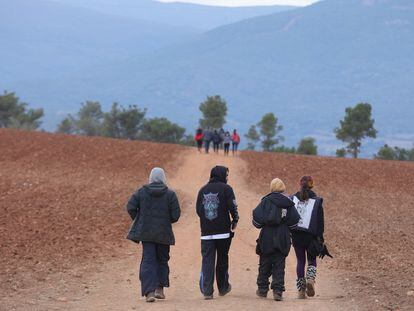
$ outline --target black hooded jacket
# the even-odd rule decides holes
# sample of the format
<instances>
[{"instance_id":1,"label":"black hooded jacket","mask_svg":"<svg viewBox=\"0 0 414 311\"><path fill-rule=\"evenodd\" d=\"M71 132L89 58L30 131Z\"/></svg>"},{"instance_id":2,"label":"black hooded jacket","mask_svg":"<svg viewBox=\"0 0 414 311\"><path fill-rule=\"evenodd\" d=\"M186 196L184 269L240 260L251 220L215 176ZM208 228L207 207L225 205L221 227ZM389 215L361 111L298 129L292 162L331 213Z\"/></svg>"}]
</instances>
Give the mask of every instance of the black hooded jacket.
<instances>
[{"instance_id":1,"label":"black hooded jacket","mask_svg":"<svg viewBox=\"0 0 414 311\"><path fill-rule=\"evenodd\" d=\"M222 141L222 139L220 135L216 130L213 134L212 139L213 143L218 144Z\"/></svg>"},{"instance_id":2,"label":"black hooded jacket","mask_svg":"<svg viewBox=\"0 0 414 311\"><path fill-rule=\"evenodd\" d=\"M264 255L273 253L277 250L287 256L291 247L291 243L290 230L296 227L300 219L300 217L292 201L281 193L273 192L264 197L259 204L253 211L253 225L261 230L258 241L258 253Z\"/></svg>"},{"instance_id":3,"label":"black hooded jacket","mask_svg":"<svg viewBox=\"0 0 414 311\"><path fill-rule=\"evenodd\" d=\"M227 184L227 180L228 168L221 166L217 166L212 169L209 182L199 190L196 206L196 212L200 219L201 232L202 236L220 234L230 233L232 222L237 224L239 218L235 196L232 187Z\"/></svg>"},{"instance_id":4,"label":"black hooded jacket","mask_svg":"<svg viewBox=\"0 0 414 311\"><path fill-rule=\"evenodd\" d=\"M162 183L152 183L144 186L134 193L127 204L127 210L133 221L131 228L126 238L138 243L139 241L152 242L167 245L175 245L175 240L171 223L177 222L180 216L180 206L176 194Z\"/></svg>"}]
</instances>

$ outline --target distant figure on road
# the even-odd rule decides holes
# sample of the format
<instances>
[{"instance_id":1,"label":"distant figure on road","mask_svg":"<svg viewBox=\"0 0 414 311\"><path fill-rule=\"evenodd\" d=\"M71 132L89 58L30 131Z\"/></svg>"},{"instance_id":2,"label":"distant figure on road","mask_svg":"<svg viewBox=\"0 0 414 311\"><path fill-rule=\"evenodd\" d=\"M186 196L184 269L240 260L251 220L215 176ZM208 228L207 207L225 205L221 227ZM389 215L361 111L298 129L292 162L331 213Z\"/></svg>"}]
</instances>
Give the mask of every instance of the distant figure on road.
<instances>
[{"instance_id":1,"label":"distant figure on road","mask_svg":"<svg viewBox=\"0 0 414 311\"><path fill-rule=\"evenodd\" d=\"M221 137L218 131L216 130L215 130L212 137L214 151L215 153L219 153L219 150L221 141Z\"/></svg>"},{"instance_id":2,"label":"distant figure on road","mask_svg":"<svg viewBox=\"0 0 414 311\"><path fill-rule=\"evenodd\" d=\"M222 127L219 131L220 139L220 148L223 149L223 144L225 133L226 132Z\"/></svg>"},{"instance_id":3,"label":"distant figure on road","mask_svg":"<svg viewBox=\"0 0 414 311\"><path fill-rule=\"evenodd\" d=\"M231 286L229 282L228 265L228 255L231 243L239 218L235 196L232 188L227 183L229 169L222 166L216 166L211 171L209 182L199 190L196 206L196 212L200 219L201 236L202 269L200 279L200 289L205 299L213 299L214 285L214 278L216 273L217 285L220 296L224 296L231 291Z\"/></svg>"},{"instance_id":4,"label":"distant figure on road","mask_svg":"<svg viewBox=\"0 0 414 311\"><path fill-rule=\"evenodd\" d=\"M292 198L296 208L301 217L301 219L297 227L293 232L292 236L292 240L297 260L297 280L298 298L303 299L307 296L312 297L315 295L315 282L317 266L316 257L320 255L324 250L324 222L323 199L319 197L312 190L314 183L312 176L303 176L300 181L300 191L295 194ZM308 263L305 277L305 271L306 259Z\"/></svg>"},{"instance_id":5,"label":"distant figure on road","mask_svg":"<svg viewBox=\"0 0 414 311\"><path fill-rule=\"evenodd\" d=\"M208 155L209 152L210 144L213 138L213 134L210 129L206 129L204 132L203 139L204 143L205 151Z\"/></svg>"},{"instance_id":6,"label":"distant figure on road","mask_svg":"<svg viewBox=\"0 0 414 311\"><path fill-rule=\"evenodd\" d=\"M269 290L269 277L272 276L271 288L273 291L273 296L274 300L279 301L283 299L282 296L285 289L285 263L291 247L291 243L290 230L298 224L300 217L295 208L294 204L288 197L283 194L286 190L285 185L282 180L277 178L271 181L270 189L270 193L262 199L258 206L253 210L253 225L257 228L261 229L259 237L257 241L256 253L260 256L258 277L257 282L258 289L256 295L262 298L266 298Z\"/></svg>"},{"instance_id":7,"label":"distant figure on road","mask_svg":"<svg viewBox=\"0 0 414 311\"><path fill-rule=\"evenodd\" d=\"M203 130L200 128L198 128L196 132L195 138L194 138L196 142L199 153L200 151L201 153L203 141Z\"/></svg>"},{"instance_id":8,"label":"distant figure on road","mask_svg":"<svg viewBox=\"0 0 414 311\"><path fill-rule=\"evenodd\" d=\"M232 153L234 156L236 152L237 153L239 142L240 144L240 136L238 134L236 129L234 129L232 137Z\"/></svg>"},{"instance_id":9,"label":"distant figure on road","mask_svg":"<svg viewBox=\"0 0 414 311\"><path fill-rule=\"evenodd\" d=\"M142 242L142 258L139 278L141 282L141 286L142 296L145 296L147 302L153 302L157 299L165 299L163 288L169 286L169 268L168 263L169 259L170 245L175 245L175 240L171 224L177 222L180 216L180 207L176 194L167 187L166 178L163 168L153 168L149 177L149 183L134 193L127 204L127 210L133 222L127 238L137 243Z\"/></svg>"},{"instance_id":10,"label":"distant figure on road","mask_svg":"<svg viewBox=\"0 0 414 311\"><path fill-rule=\"evenodd\" d=\"M230 133L227 131L225 134L223 139L224 143L224 153L227 157L229 155L229 151L230 145L232 141Z\"/></svg>"}]
</instances>

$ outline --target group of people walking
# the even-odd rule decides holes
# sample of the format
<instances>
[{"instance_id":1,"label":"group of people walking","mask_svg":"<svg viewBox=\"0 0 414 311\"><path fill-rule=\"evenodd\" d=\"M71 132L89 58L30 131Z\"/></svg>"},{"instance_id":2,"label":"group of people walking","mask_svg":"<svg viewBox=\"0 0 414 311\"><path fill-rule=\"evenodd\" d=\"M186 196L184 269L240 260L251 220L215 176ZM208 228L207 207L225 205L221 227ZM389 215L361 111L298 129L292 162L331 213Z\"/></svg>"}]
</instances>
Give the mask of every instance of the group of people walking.
<instances>
[{"instance_id":1,"label":"group of people walking","mask_svg":"<svg viewBox=\"0 0 414 311\"><path fill-rule=\"evenodd\" d=\"M266 298L270 289L273 291L273 298L278 301L282 300L285 289L285 262L293 243L297 261L297 286L299 299L315 296L315 282L317 267L317 257L330 256L324 243L324 226L323 199L317 196L313 190L314 182L312 176L303 176L300 181L300 190L292 196L287 196L285 183L277 177L270 182L270 193L264 197L253 211L252 224L260 230L255 253L259 256L259 264L256 296ZM137 243L142 242L142 257L139 278L141 282L141 291L147 302L153 302L157 299L165 299L164 287L169 287L169 266L168 266L170 246L176 244L171 224L178 221L180 216L180 208L176 193L168 188L164 169L154 168L151 172L148 183L133 194L127 204L127 210L133 222L127 238ZM200 221L202 262L199 286L204 299L213 299L215 277L220 297L228 294L232 289L229 279L229 252L239 220L238 207L233 189L227 182L230 169L223 166L217 166L211 169L209 182L201 188L197 196L196 211ZM268 280L272 277L271 284Z\"/></svg>"},{"instance_id":2,"label":"group of people walking","mask_svg":"<svg viewBox=\"0 0 414 311\"><path fill-rule=\"evenodd\" d=\"M197 145L198 151L202 153L203 145L204 147L205 153L209 154L210 147L212 143L213 149L215 153L219 153L220 148L224 150L224 155L229 156L230 146L232 147L232 153L233 155L237 152L240 141L240 137L235 128L231 135L229 131L225 131L222 127L220 130L214 130L208 129L204 130L198 127L194 139Z\"/></svg>"}]
</instances>

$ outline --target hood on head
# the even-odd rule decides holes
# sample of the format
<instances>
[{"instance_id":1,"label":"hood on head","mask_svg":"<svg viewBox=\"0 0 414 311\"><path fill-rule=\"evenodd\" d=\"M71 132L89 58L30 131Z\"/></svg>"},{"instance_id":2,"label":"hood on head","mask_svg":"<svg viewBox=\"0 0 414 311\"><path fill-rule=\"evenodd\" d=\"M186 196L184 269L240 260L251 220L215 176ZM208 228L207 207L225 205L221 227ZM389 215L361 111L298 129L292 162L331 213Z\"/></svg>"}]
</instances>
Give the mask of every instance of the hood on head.
<instances>
[{"instance_id":1,"label":"hood on head","mask_svg":"<svg viewBox=\"0 0 414 311\"><path fill-rule=\"evenodd\" d=\"M281 193L273 192L269 194L264 198L267 198L277 206L277 207L282 208L288 208L294 206L294 204L292 200L288 197Z\"/></svg>"},{"instance_id":2,"label":"hood on head","mask_svg":"<svg viewBox=\"0 0 414 311\"><path fill-rule=\"evenodd\" d=\"M168 187L165 184L161 183L150 183L152 184L145 185L144 188L150 196L157 197L159 197L163 195L168 191Z\"/></svg>"},{"instance_id":3,"label":"hood on head","mask_svg":"<svg viewBox=\"0 0 414 311\"><path fill-rule=\"evenodd\" d=\"M210 182L220 182L227 183L228 168L223 166L214 166L216 167L212 168L210 176Z\"/></svg>"},{"instance_id":4,"label":"hood on head","mask_svg":"<svg viewBox=\"0 0 414 311\"><path fill-rule=\"evenodd\" d=\"M165 185L167 184L167 182L164 170L162 168L156 167L152 169L149 178L149 184L156 183L161 183Z\"/></svg>"}]
</instances>

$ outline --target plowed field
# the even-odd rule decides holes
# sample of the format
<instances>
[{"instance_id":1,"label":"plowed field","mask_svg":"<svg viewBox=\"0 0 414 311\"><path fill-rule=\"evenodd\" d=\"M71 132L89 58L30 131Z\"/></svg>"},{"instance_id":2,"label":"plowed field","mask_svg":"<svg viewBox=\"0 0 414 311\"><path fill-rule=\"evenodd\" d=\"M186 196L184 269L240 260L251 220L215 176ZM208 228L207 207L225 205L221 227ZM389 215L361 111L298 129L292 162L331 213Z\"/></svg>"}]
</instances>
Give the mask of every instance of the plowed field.
<instances>
[{"instance_id":1,"label":"plowed field","mask_svg":"<svg viewBox=\"0 0 414 311\"><path fill-rule=\"evenodd\" d=\"M137 273L140 257L140 246L124 239L131 222L125 210L125 204L132 192L145 183L152 167L159 166L166 168L169 185L178 192L183 215L174 227L177 243L171 250L171 288L166 290L167 300L151 306L152 310L230 310L236 306L240 310L269 310L277 306L278 310L413 310L414 232L414 164L408 163L327 158L248 152L236 157L198 154L194 149L164 144L28 132L1 129L0 137L0 310L146 310L149 306L140 299ZM296 191L299 178L306 173L315 178L315 191L325 199L326 240L334 259L319 261L316 298L296 300L294 253L290 254L287 263L285 301L280 303L255 297L258 258L254 251L258 231L251 224L251 211L267 192L270 180L276 176L285 180L290 194ZM210 168L218 163L230 167L230 181L239 203L240 221L230 254L230 277L234 290L227 296L204 302L198 289L200 265L199 226L194 207L197 191L208 180Z\"/></svg>"},{"instance_id":2,"label":"plowed field","mask_svg":"<svg viewBox=\"0 0 414 311\"><path fill-rule=\"evenodd\" d=\"M257 191L264 193L268 190L268 183L274 177L280 177L286 182L289 192L293 194L298 190L299 179L304 175L312 175L315 180L315 191L326 200L324 205L326 228L326 241L334 255L335 260L325 259L331 266L343 272L339 281L345 285L350 295L371 303L374 311L377 304L395 311L400 305L414 310L414 297L406 294L414 290L414 204L414 163L373 160L360 160L250 152L244 152L242 158L248 162L249 172L249 179Z\"/></svg>"}]
</instances>

